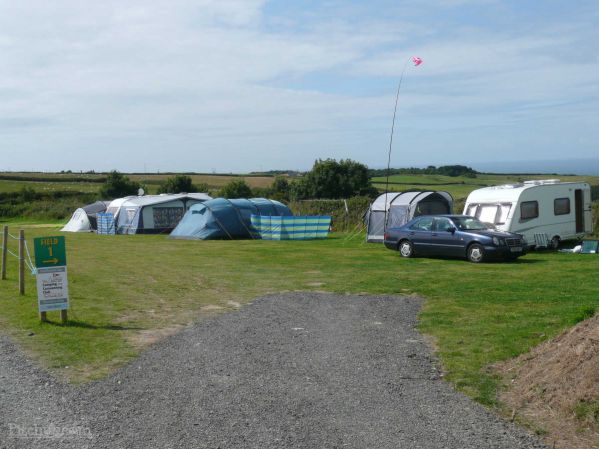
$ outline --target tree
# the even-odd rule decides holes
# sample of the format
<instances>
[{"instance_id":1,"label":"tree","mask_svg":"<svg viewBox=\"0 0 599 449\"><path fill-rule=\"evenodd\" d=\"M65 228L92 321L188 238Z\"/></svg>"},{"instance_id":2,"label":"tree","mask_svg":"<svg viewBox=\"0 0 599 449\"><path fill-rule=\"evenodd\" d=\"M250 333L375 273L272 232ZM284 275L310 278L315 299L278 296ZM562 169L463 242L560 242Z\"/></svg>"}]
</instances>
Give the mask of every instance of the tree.
<instances>
[{"instance_id":1,"label":"tree","mask_svg":"<svg viewBox=\"0 0 599 449\"><path fill-rule=\"evenodd\" d=\"M367 167L360 163L349 159L337 161L333 159L316 160L311 171L309 172L298 181L292 184L291 192L291 196L297 199L313 198L324 199L331 199L348 198L359 195L372 195L375 189L371 185Z\"/></svg>"},{"instance_id":2,"label":"tree","mask_svg":"<svg viewBox=\"0 0 599 449\"><path fill-rule=\"evenodd\" d=\"M252 196L252 191L250 187L246 183L242 178L238 180L233 180L224 186L219 192L219 196L226 198L247 198Z\"/></svg>"},{"instance_id":3,"label":"tree","mask_svg":"<svg viewBox=\"0 0 599 449\"><path fill-rule=\"evenodd\" d=\"M281 201L288 201L290 192L290 186L289 182L286 177L280 176L276 176L270 189L270 195L273 199Z\"/></svg>"},{"instance_id":4,"label":"tree","mask_svg":"<svg viewBox=\"0 0 599 449\"><path fill-rule=\"evenodd\" d=\"M208 185L204 183L194 185L190 176L182 175L177 175L168 178L164 183L162 183L158 189L158 193L183 193L204 192L208 191Z\"/></svg>"},{"instance_id":5,"label":"tree","mask_svg":"<svg viewBox=\"0 0 599 449\"><path fill-rule=\"evenodd\" d=\"M121 197L131 195L136 195L141 185L137 182L132 180L113 169L108 175L104 184L100 189L100 194L102 198L108 199Z\"/></svg>"}]
</instances>

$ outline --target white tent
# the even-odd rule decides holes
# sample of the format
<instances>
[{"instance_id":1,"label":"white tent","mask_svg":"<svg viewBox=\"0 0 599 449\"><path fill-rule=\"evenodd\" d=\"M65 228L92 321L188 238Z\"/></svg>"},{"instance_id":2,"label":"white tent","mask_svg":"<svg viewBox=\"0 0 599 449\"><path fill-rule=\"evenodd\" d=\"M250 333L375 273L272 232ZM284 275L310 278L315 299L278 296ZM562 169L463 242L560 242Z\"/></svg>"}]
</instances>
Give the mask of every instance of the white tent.
<instances>
[{"instance_id":1,"label":"white tent","mask_svg":"<svg viewBox=\"0 0 599 449\"><path fill-rule=\"evenodd\" d=\"M86 213L83 208L76 209L68 223L60 231L67 232L91 232L92 230L90 222Z\"/></svg>"},{"instance_id":2,"label":"white tent","mask_svg":"<svg viewBox=\"0 0 599 449\"><path fill-rule=\"evenodd\" d=\"M85 206L81 208L76 209L68 223L60 230L64 232L90 232L96 230L97 226L96 218L98 213L105 212L109 203L104 201L98 201L96 202Z\"/></svg>"},{"instance_id":3,"label":"white tent","mask_svg":"<svg viewBox=\"0 0 599 449\"><path fill-rule=\"evenodd\" d=\"M421 215L448 214L452 213L453 202L453 198L448 192L442 191L408 191L404 192L391 192L381 195L371 204L366 216L367 226L367 242L383 242L384 238L384 230L388 227L395 227L403 225L413 218Z\"/></svg>"}]
</instances>

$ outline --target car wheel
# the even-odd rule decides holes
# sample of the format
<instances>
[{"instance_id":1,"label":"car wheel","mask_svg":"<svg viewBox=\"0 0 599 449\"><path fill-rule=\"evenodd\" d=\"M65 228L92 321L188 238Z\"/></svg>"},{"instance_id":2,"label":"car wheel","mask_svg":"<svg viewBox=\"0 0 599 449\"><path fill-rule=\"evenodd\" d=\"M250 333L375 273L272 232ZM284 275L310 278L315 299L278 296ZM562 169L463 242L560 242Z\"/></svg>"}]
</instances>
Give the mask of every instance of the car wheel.
<instances>
[{"instance_id":1,"label":"car wheel","mask_svg":"<svg viewBox=\"0 0 599 449\"><path fill-rule=\"evenodd\" d=\"M556 250L559 248L560 240L559 236L554 236L550 241L548 245L548 248L551 249Z\"/></svg>"},{"instance_id":2,"label":"car wheel","mask_svg":"<svg viewBox=\"0 0 599 449\"><path fill-rule=\"evenodd\" d=\"M483 261L485 256L485 254L483 246L475 243L469 246L468 249L467 253L467 257L469 261L475 263L479 263Z\"/></svg>"},{"instance_id":3,"label":"car wheel","mask_svg":"<svg viewBox=\"0 0 599 449\"><path fill-rule=\"evenodd\" d=\"M410 258L414 256L413 246L411 242L407 240L404 240L399 243L398 251L399 250L401 256L406 258Z\"/></svg>"}]
</instances>

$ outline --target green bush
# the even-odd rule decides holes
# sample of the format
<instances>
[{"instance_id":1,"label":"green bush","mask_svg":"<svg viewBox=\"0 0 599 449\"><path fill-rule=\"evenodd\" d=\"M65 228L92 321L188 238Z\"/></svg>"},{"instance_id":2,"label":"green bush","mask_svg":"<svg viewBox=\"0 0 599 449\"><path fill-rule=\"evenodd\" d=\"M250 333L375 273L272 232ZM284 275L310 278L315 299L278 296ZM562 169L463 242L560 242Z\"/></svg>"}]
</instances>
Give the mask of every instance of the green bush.
<instances>
[{"instance_id":1,"label":"green bush","mask_svg":"<svg viewBox=\"0 0 599 449\"><path fill-rule=\"evenodd\" d=\"M100 189L100 196L105 199L112 199L132 195L136 195L141 185L137 182L134 181L115 170L113 170L108 176L104 184Z\"/></svg>"},{"instance_id":2,"label":"green bush","mask_svg":"<svg viewBox=\"0 0 599 449\"><path fill-rule=\"evenodd\" d=\"M174 175L176 176L170 177L163 182L161 184L156 193L184 193L203 192L207 192L209 188L207 184L203 183L196 185L194 185L190 176L182 175Z\"/></svg>"},{"instance_id":3,"label":"green bush","mask_svg":"<svg viewBox=\"0 0 599 449\"><path fill-rule=\"evenodd\" d=\"M221 188L219 192L219 196L226 198L248 198L252 196L252 190L242 178L238 180L234 180L230 182Z\"/></svg>"},{"instance_id":4,"label":"green bush","mask_svg":"<svg viewBox=\"0 0 599 449\"><path fill-rule=\"evenodd\" d=\"M295 200L308 199L336 199L349 198L353 196L375 196L377 191L371 184L368 174L368 168L362 164L349 159L337 161L333 159L315 160L312 170L308 172L300 179L292 183L290 190L290 197Z\"/></svg>"},{"instance_id":5,"label":"green bush","mask_svg":"<svg viewBox=\"0 0 599 449\"><path fill-rule=\"evenodd\" d=\"M372 200L368 197L360 196L350 198L346 200L303 200L290 202L289 206L295 215L328 215L332 216L332 225L334 230L339 231L354 231L364 228L364 216Z\"/></svg>"}]
</instances>

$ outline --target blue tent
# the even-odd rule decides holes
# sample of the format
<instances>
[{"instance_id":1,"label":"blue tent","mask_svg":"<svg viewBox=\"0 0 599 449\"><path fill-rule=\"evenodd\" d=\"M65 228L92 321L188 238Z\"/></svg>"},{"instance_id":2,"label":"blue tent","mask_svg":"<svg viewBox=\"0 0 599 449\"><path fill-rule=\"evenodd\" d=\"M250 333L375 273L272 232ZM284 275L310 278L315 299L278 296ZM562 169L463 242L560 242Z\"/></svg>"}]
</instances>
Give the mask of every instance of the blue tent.
<instances>
[{"instance_id":1,"label":"blue tent","mask_svg":"<svg viewBox=\"0 0 599 449\"><path fill-rule=\"evenodd\" d=\"M290 209L280 202L263 198L245 199L231 199L217 198L194 205L190 208L170 235L170 238L181 239L224 239L261 238L251 224L251 215L288 216L293 215Z\"/></svg>"}]
</instances>

